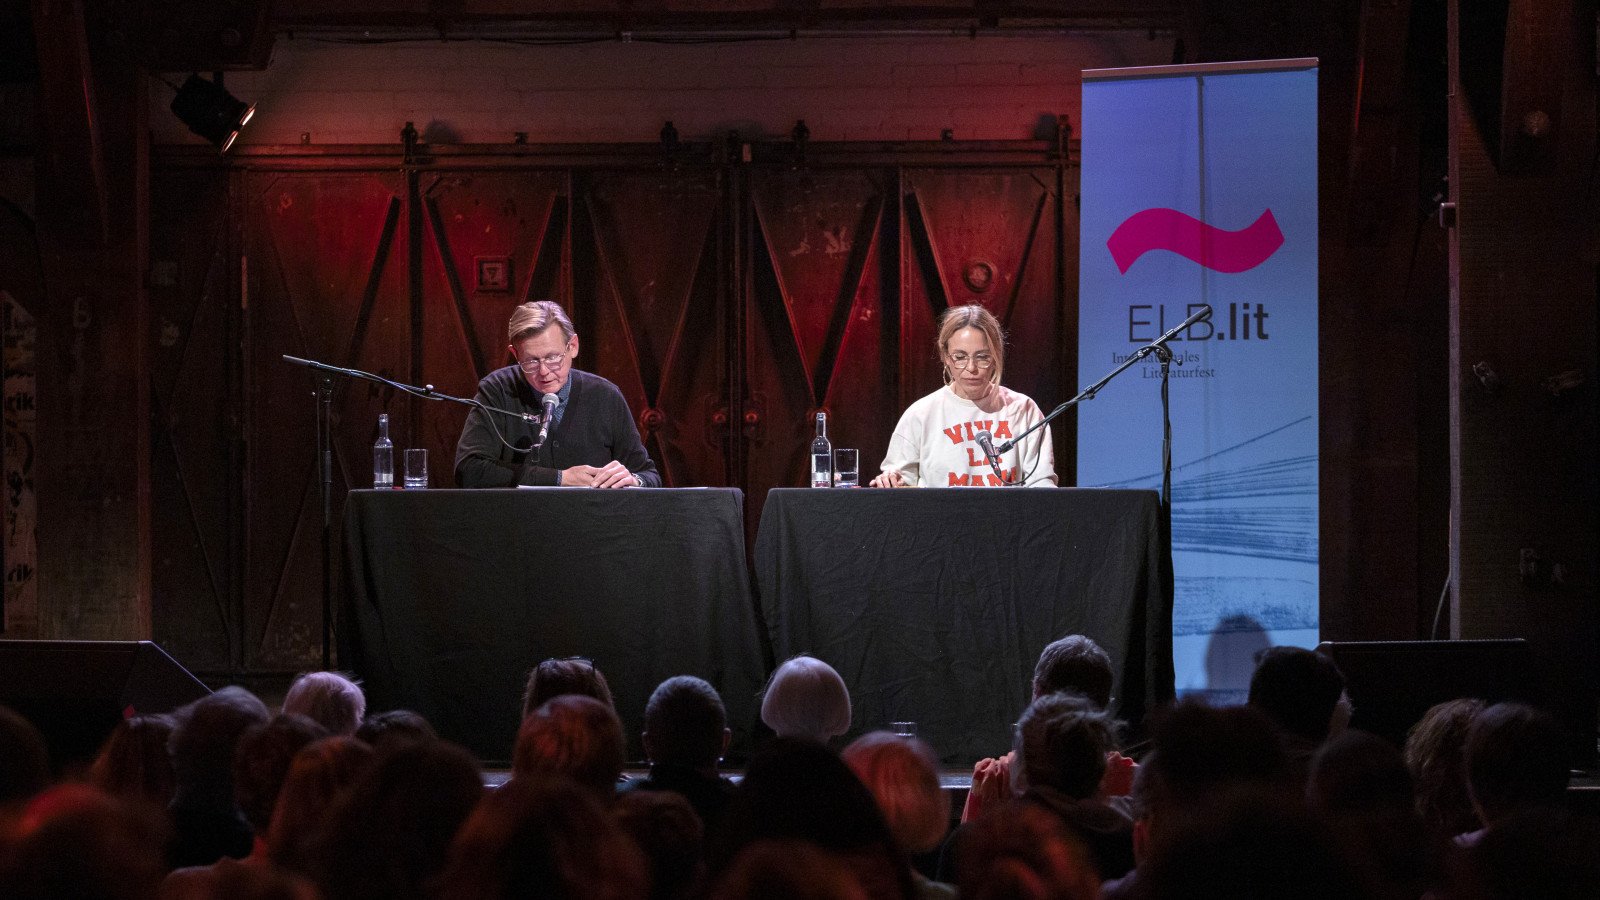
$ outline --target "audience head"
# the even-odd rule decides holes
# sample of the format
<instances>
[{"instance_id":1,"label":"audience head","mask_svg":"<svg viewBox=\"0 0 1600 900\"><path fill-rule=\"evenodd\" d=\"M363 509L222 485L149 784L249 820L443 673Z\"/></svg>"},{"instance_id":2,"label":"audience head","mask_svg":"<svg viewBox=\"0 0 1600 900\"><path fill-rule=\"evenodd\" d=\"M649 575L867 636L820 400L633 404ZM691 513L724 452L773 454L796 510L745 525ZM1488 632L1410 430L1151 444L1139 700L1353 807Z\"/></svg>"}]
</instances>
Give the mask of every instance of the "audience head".
<instances>
[{"instance_id":1,"label":"audience head","mask_svg":"<svg viewBox=\"0 0 1600 900\"><path fill-rule=\"evenodd\" d=\"M1095 900L1099 893L1099 877L1085 849L1061 818L1033 804L1013 802L994 815L984 815L969 825L969 831L960 847L959 896L965 900Z\"/></svg>"},{"instance_id":2,"label":"audience head","mask_svg":"<svg viewBox=\"0 0 1600 900\"><path fill-rule=\"evenodd\" d=\"M556 697L570 694L590 697L614 709L613 697L605 677L590 659L579 657L547 659L534 668L530 674L526 685L523 703L523 717L527 717L546 702Z\"/></svg>"},{"instance_id":3,"label":"audience head","mask_svg":"<svg viewBox=\"0 0 1600 900\"><path fill-rule=\"evenodd\" d=\"M280 715L262 725L252 727L243 734L237 746L233 768L233 780L236 802L245 819L258 834L266 834L280 791L293 759L300 749L321 738L328 736L328 730L311 719L293 713Z\"/></svg>"},{"instance_id":4,"label":"audience head","mask_svg":"<svg viewBox=\"0 0 1600 900\"><path fill-rule=\"evenodd\" d=\"M711 894L712 900L868 900L872 897L862 885L848 861L813 844L799 840L766 840L751 844L740 851Z\"/></svg>"},{"instance_id":5,"label":"audience head","mask_svg":"<svg viewBox=\"0 0 1600 900\"><path fill-rule=\"evenodd\" d=\"M643 736L646 753L652 763L682 766L698 769L714 769L723 754L730 736L723 703L715 688L700 678L685 675L667 679L656 688L646 704Z\"/></svg>"},{"instance_id":6,"label":"audience head","mask_svg":"<svg viewBox=\"0 0 1600 900\"><path fill-rule=\"evenodd\" d=\"M1262 651L1250 683L1248 703L1266 713L1284 733L1317 744L1327 739L1332 729L1335 714L1345 690L1345 679L1335 663L1325 655L1299 647L1277 646Z\"/></svg>"},{"instance_id":7,"label":"audience head","mask_svg":"<svg viewBox=\"0 0 1600 900\"><path fill-rule=\"evenodd\" d=\"M1324 743L1313 758L1306 794L1310 808L1323 816L1353 859L1359 863L1383 897L1417 898L1442 885L1447 849L1443 837L1424 824L1414 809L1411 777L1400 752L1387 741L1361 730L1348 730Z\"/></svg>"},{"instance_id":8,"label":"audience head","mask_svg":"<svg viewBox=\"0 0 1600 900\"><path fill-rule=\"evenodd\" d=\"M374 750L360 739L342 736L333 736L316 741L303 748L294 756L280 790L267 833L268 854L275 863L297 869L303 868L304 862L300 855L301 848L338 794L355 781L356 777L373 758Z\"/></svg>"},{"instance_id":9,"label":"audience head","mask_svg":"<svg viewBox=\"0 0 1600 900\"><path fill-rule=\"evenodd\" d=\"M644 854L649 866L652 900L680 900L689 896L700 878L704 831L702 823L687 799L675 791L636 790L619 793L612 808L612 816Z\"/></svg>"},{"instance_id":10,"label":"audience head","mask_svg":"<svg viewBox=\"0 0 1600 900\"><path fill-rule=\"evenodd\" d=\"M366 699L360 687L349 677L339 672L317 671L302 674L296 678L285 697L282 712L302 715L320 724L333 735L353 735L361 723L366 711Z\"/></svg>"},{"instance_id":11,"label":"audience head","mask_svg":"<svg viewBox=\"0 0 1600 900\"><path fill-rule=\"evenodd\" d=\"M850 728L851 706L848 691L842 678L831 666L819 659L802 655L787 660L774 671L767 685L761 709L761 720L780 737L802 738L822 743L845 732Z\"/></svg>"},{"instance_id":12,"label":"audience head","mask_svg":"<svg viewBox=\"0 0 1600 900\"><path fill-rule=\"evenodd\" d=\"M1477 716L1470 728L1465 748L1465 765L1470 795L1482 821L1487 827L1510 813L1543 806L1557 806L1563 802L1569 775L1569 757L1565 731L1549 714L1521 703L1500 703L1489 707Z\"/></svg>"},{"instance_id":13,"label":"audience head","mask_svg":"<svg viewBox=\"0 0 1600 900\"><path fill-rule=\"evenodd\" d=\"M421 714L408 710L392 710L368 715L356 731L354 736L376 750L384 750L396 742L427 741L437 740L437 734L429 722Z\"/></svg>"},{"instance_id":14,"label":"audience head","mask_svg":"<svg viewBox=\"0 0 1600 900\"><path fill-rule=\"evenodd\" d=\"M1415 807L1423 820L1447 836L1473 831L1480 827L1467 790L1464 757L1466 739L1472 723L1486 706L1480 699L1458 699L1434 705L1412 729L1405 744L1405 759L1415 784Z\"/></svg>"},{"instance_id":15,"label":"audience head","mask_svg":"<svg viewBox=\"0 0 1600 900\"><path fill-rule=\"evenodd\" d=\"M0 855L0 895L10 900L102 900L154 900L166 870L164 848L169 832L166 822L151 805L109 797L85 784L66 784L36 794L19 815L9 846Z\"/></svg>"},{"instance_id":16,"label":"audience head","mask_svg":"<svg viewBox=\"0 0 1600 900\"><path fill-rule=\"evenodd\" d=\"M462 748L444 741L404 744L376 757L334 802L306 847L308 862L326 900L413 900L424 896L424 886L443 868L453 836L483 795L482 775L476 760Z\"/></svg>"},{"instance_id":17,"label":"audience head","mask_svg":"<svg viewBox=\"0 0 1600 900\"><path fill-rule=\"evenodd\" d=\"M579 695L560 695L546 702L525 718L520 728L514 751L513 777L519 779L542 775L559 775L569 778L603 798L611 798L625 763L625 746L621 722L610 707L590 697Z\"/></svg>"},{"instance_id":18,"label":"audience head","mask_svg":"<svg viewBox=\"0 0 1600 900\"><path fill-rule=\"evenodd\" d=\"M1600 895L1600 821L1564 810L1548 808L1515 812L1497 821L1468 852L1469 868L1478 891L1473 900L1592 900Z\"/></svg>"},{"instance_id":19,"label":"audience head","mask_svg":"<svg viewBox=\"0 0 1600 900\"><path fill-rule=\"evenodd\" d=\"M0 808L30 798L47 787L51 779L50 761L47 743L36 727L23 716L7 707L0 705Z\"/></svg>"},{"instance_id":20,"label":"audience head","mask_svg":"<svg viewBox=\"0 0 1600 900\"><path fill-rule=\"evenodd\" d=\"M1105 709L1110 705L1114 676L1110 655L1088 636L1070 635L1046 646L1041 653L1035 669L1032 685L1034 698L1061 691L1072 691L1089 698L1098 708Z\"/></svg>"},{"instance_id":21,"label":"audience head","mask_svg":"<svg viewBox=\"0 0 1600 900\"><path fill-rule=\"evenodd\" d=\"M1293 794L1257 787L1222 792L1189 809L1166 826L1153 841L1148 864L1141 866L1149 896L1170 900L1213 900L1245 896L1263 900L1359 900L1372 895L1357 866L1347 856L1330 828Z\"/></svg>"},{"instance_id":22,"label":"audience head","mask_svg":"<svg viewBox=\"0 0 1600 900\"><path fill-rule=\"evenodd\" d=\"M838 756L812 740L776 737L752 754L745 776L733 794L707 853L708 868L715 879L746 845L762 840L807 841L848 861L868 895L879 897L906 896L910 889L910 873L871 794Z\"/></svg>"},{"instance_id":23,"label":"audience head","mask_svg":"<svg viewBox=\"0 0 1600 900\"><path fill-rule=\"evenodd\" d=\"M845 748L841 755L843 761L871 793L897 844L905 852L915 854L931 851L940 844L948 827L951 811L950 799L939 782L937 761L929 745L915 738L903 738L887 731L876 731L860 737Z\"/></svg>"},{"instance_id":24,"label":"audience head","mask_svg":"<svg viewBox=\"0 0 1600 900\"><path fill-rule=\"evenodd\" d=\"M173 718L165 715L144 715L121 720L113 730L90 770L90 782L107 794L114 797L142 799L163 807L171 801L175 788L175 778L168 747L173 728Z\"/></svg>"},{"instance_id":25,"label":"audience head","mask_svg":"<svg viewBox=\"0 0 1600 900\"><path fill-rule=\"evenodd\" d=\"M1090 699L1077 694L1063 692L1041 696L1032 703L1019 720L1014 745L1015 757L1010 770L1014 790L1020 794L1030 789L1047 788L1079 800L1094 797L1105 774L1106 754L1115 747L1114 729L1108 715Z\"/></svg>"},{"instance_id":26,"label":"audience head","mask_svg":"<svg viewBox=\"0 0 1600 900\"><path fill-rule=\"evenodd\" d=\"M1167 813L1203 802L1208 796L1242 785L1261 784L1285 790L1291 780L1291 771L1285 752L1271 720L1255 707L1243 706L1213 708L1192 700L1183 700L1157 717L1152 733L1153 753L1148 757L1136 782L1147 818L1160 818Z\"/></svg>"},{"instance_id":27,"label":"audience head","mask_svg":"<svg viewBox=\"0 0 1600 900\"><path fill-rule=\"evenodd\" d=\"M253 726L264 724L271 717L268 708L258 697L241 687L229 685L176 711L174 726L168 745L176 779L176 794L179 799L203 799L230 806L234 801L232 774L236 747L242 735Z\"/></svg>"},{"instance_id":28,"label":"audience head","mask_svg":"<svg viewBox=\"0 0 1600 900\"><path fill-rule=\"evenodd\" d=\"M488 795L462 827L451 848L449 865L440 877L436 897L454 900L512 900L535 897L568 898L572 900L632 900L646 895L648 873L643 855L591 792L561 777L516 778Z\"/></svg>"},{"instance_id":29,"label":"audience head","mask_svg":"<svg viewBox=\"0 0 1600 900\"><path fill-rule=\"evenodd\" d=\"M1400 752L1385 740L1367 732L1352 729L1332 738L1321 747L1313 758L1306 795L1313 809L1336 815L1389 810L1410 811L1413 798L1412 780Z\"/></svg>"}]
</instances>

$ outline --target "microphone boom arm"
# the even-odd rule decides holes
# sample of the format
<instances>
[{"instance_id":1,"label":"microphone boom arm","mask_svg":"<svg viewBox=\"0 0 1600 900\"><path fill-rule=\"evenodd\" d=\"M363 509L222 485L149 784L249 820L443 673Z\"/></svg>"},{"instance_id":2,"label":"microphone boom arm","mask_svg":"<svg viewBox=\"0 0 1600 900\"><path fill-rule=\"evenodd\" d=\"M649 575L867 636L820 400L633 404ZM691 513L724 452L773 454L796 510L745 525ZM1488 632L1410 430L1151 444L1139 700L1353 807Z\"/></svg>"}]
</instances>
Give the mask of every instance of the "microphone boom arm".
<instances>
[{"instance_id":1,"label":"microphone boom arm","mask_svg":"<svg viewBox=\"0 0 1600 900\"><path fill-rule=\"evenodd\" d=\"M1172 353L1165 345L1177 336L1180 331L1209 319L1213 308L1208 304L1203 304L1201 309L1153 341L1130 354L1122 363L1102 378L1053 410L1039 422L997 446L997 452L1003 453L1015 446L1024 438L1046 425L1070 408L1091 399L1112 380L1128 368L1152 354L1159 355Z\"/></svg>"},{"instance_id":2,"label":"microphone boom arm","mask_svg":"<svg viewBox=\"0 0 1600 900\"><path fill-rule=\"evenodd\" d=\"M418 387L394 381L375 374L355 369L343 368L283 354L282 358L285 362L306 367L327 374L334 374L382 384L425 399L453 402L493 413L499 413L532 424L536 417L529 413L507 410L489 406L474 399L457 397L436 391L431 384Z\"/></svg>"}]
</instances>

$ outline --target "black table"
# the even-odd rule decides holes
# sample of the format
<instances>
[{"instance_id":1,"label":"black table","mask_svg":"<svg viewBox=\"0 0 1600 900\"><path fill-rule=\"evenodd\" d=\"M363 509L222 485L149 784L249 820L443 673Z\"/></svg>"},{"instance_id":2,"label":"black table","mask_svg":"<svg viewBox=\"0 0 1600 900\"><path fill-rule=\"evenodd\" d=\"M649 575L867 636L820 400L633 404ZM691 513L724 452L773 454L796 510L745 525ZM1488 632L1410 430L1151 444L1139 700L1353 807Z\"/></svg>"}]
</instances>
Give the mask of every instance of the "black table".
<instances>
[{"instance_id":1,"label":"black table","mask_svg":"<svg viewBox=\"0 0 1600 900\"><path fill-rule=\"evenodd\" d=\"M1137 728L1149 710L1173 698L1171 545L1164 538L1156 492L1091 489L958 488L954 489L776 489L767 496L755 546L755 571L761 609L777 660L807 651L836 667L850 688L853 705L852 735L910 720L947 763L962 764L1007 751L1013 723L1029 703L1031 672L1044 645L1067 634L1086 633L1110 652L1116 672L1114 712Z\"/></svg>"},{"instance_id":2,"label":"black table","mask_svg":"<svg viewBox=\"0 0 1600 900\"><path fill-rule=\"evenodd\" d=\"M485 760L509 760L520 718L521 698L529 670L545 658L579 655L592 658L606 676L629 739L629 759L643 759L639 739L647 697L661 680L681 673L703 676L721 691L738 748L746 746L765 672L764 657L746 570L741 492L734 489L635 489L612 491L542 488L491 490L351 491L345 511L345 591L341 619L341 662L361 675L372 710L407 708L423 714L443 736L462 744Z\"/></svg>"}]
</instances>

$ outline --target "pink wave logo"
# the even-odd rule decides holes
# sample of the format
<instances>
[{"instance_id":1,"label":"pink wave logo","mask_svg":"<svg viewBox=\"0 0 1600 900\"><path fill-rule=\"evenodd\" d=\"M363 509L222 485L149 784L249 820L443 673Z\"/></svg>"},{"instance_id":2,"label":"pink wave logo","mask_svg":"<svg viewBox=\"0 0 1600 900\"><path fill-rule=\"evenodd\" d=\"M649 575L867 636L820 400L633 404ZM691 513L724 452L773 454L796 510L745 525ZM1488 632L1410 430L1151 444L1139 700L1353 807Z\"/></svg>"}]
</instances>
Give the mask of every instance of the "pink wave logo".
<instances>
[{"instance_id":1,"label":"pink wave logo","mask_svg":"<svg viewBox=\"0 0 1600 900\"><path fill-rule=\"evenodd\" d=\"M1125 274L1140 256L1153 250L1168 250L1212 270L1225 273L1239 273L1253 268L1268 260L1284 242L1284 237L1269 208L1255 222L1242 230L1230 231L1217 228L1176 210L1164 208L1152 208L1135 213L1118 226L1106 243L1121 273Z\"/></svg>"}]
</instances>

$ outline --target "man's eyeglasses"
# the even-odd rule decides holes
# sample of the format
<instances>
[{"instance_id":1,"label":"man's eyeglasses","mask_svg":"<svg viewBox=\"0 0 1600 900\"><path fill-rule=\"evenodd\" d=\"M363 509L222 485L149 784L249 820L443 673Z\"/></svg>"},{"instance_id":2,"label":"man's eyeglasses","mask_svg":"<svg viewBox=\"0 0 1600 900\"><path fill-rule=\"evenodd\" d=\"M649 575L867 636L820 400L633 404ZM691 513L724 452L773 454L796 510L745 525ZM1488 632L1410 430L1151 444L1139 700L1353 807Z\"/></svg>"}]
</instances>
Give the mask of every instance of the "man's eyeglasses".
<instances>
[{"instance_id":1,"label":"man's eyeglasses","mask_svg":"<svg viewBox=\"0 0 1600 900\"><path fill-rule=\"evenodd\" d=\"M533 358L523 361L518 361L517 366L526 374L531 375L535 374L540 370L541 366L551 371L557 371L567 357L566 351L561 353L551 354L541 358Z\"/></svg>"},{"instance_id":2,"label":"man's eyeglasses","mask_svg":"<svg viewBox=\"0 0 1600 900\"><path fill-rule=\"evenodd\" d=\"M964 369L971 366L980 371L988 371L994 364L992 357L986 354L980 354L969 357L964 354L951 354L947 358L951 366L958 369Z\"/></svg>"}]
</instances>

